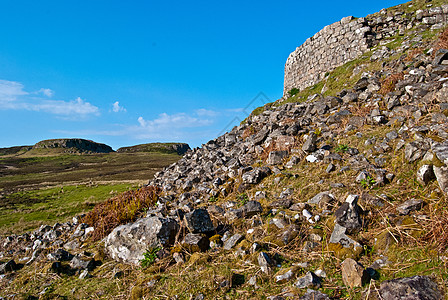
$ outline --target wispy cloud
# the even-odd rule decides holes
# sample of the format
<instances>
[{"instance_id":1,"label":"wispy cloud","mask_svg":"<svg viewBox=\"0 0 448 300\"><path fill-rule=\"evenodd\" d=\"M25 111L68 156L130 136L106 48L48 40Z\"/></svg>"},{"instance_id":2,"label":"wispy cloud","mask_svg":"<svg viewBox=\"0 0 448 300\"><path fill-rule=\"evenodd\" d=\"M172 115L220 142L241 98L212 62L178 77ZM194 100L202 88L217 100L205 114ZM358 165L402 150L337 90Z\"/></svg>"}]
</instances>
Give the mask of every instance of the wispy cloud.
<instances>
[{"instance_id":1,"label":"wispy cloud","mask_svg":"<svg viewBox=\"0 0 448 300\"><path fill-rule=\"evenodd\" d=\"M171 114L163 113L156 118L152 119L146 119L141 116L137 119L139 125L131 126L126 131L130 133L137 139L180 140L189 140L204 135L202 131L208 131L209 127L213 125L214 120L196 111L192 114L182 113Z\"/></svg>"},{"instance_id":2,"label":"wispy cloud","mask_svg":"<svg viewBox=\"0 0 448 300\"><path fill-rule=\"evenodd\" d=\"M21 83L17 82L4 80L0 80L0 104L2 104L8 102L16 101L20 96L28 95L28 94L25 90L24 92L24 87Z\"/></svg>"},{"instance_id":3,"label":"wispy cloud","mask_svg":"<svg viewBox=\"0 0 448 300\"><path fill-rule=\"evenodd\" d=\"M165 129L176 129L190 127L197 127L206 126L210 125L213 121L209 119L205 118L199 118L203 116L197 113L194 115L189 115L185 113L179 113L170 115L166 113L162 113L156 119L150 120L145 120L141 115L138 119L138 122L141 128L149 131Z\"/></svg>"},{"instance_id":4,"label":"wispy cloud","mask_svg":"<svg viewBox=\"0 0 448 300\"><path fill-rule=\"evenodd\" d=\"M101 128L80 129L75 131L56 131L59 133L66 135L93 137L101 136L122 137L128 140L142 141L146 142L151 141L178 141L187 142L193 145L197 145L217 136L218 132L229 129L238 124L229 124L229 121L236 119L235 117L242 109L224 109L220 111L200 108L189 112L181 112L172 114L162 113L152 118L142 115L135 119L134 124L110 124Z\"/></svg>"},{"instance_id":5,"label":"wispy cloud","mask_svg":"<svg viewBox=\"0 0 448 300\"><path fill-rule=\"evenodd\" d=\"M244 113L245 111L245 109L243 108L234 108L232 109L226 109L226 112L233 114L240 113Z\"/></svg>"},{"instance_id":6,"label":"wispy cloud","mask_svg":"<svg viewBox=\"0 0 448 300\"><path fill-rule=\"evenodd\" d=\"M95 115L99 115L99 108L95 106L90 103L85 101L79 97L73 101L49 100L45 100L40 103L36 104L30 104L30 110L41 111L63 116L79 115L84 116L92 114Z\"/></svg>"},{"instance_id":7,"label":"wispy cloud","mask_svg":"<svg viewBox=\"0 0 448 300\"><path fill-rule=\"evenodd\" d=\"M48 100L48 99L36 96L36 94L41 94L47 97L51 97L55 94L53 90L46 88L42 88L36 92L29 93L25 90L24 85L18 82L4 80L0 80L0 109L5 110L27 110L48 113L63 117L63 118L74 119L78 117L85 117L89 115L94 115L98 116L100 113L98 107L84 100L79 97L74 100L69 101L59 100Z\"/></svg>"},{"instance_id":8,"label":"wispy cloud","mask_svg":"<svg viewBox=\"0 0 448 300\"><path fill-rule=\"evenodd\" d=\"M48 97L52 97L54 95L54 91L50 89L46 88L42 88L37 92L40 93Z\"/></svg>"},{"instance_id":9,"label":"wispy cloud","mask_svg":"<svg viewBox=\"0 0 448 300\"><path fill-rule=\"evenodd\" d=\"M126 112L126 109L123 107L119 105L119 101L117 101L112 104L112 111L116 113L121 112Z\"/></svg>"},{"instance_id":10,"label":"wispy cloud","mask_svg":"<svg viewBox=\"0 0 448 300\"><path fill-rule=\"evenodd\" d=\"M212 110L210 110L202 108L200 109L198 109L195 111L198 116L203 116L214 117L218 115L219 113L219 112Z\"/></svg>"}]
</instances>

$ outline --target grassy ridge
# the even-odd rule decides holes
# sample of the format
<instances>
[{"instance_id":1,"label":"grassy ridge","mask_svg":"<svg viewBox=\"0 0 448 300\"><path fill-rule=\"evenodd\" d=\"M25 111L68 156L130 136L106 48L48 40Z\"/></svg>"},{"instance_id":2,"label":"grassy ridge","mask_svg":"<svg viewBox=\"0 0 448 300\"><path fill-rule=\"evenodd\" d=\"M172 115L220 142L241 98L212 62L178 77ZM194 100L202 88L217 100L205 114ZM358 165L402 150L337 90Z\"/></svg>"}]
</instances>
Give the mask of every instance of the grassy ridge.
<instances>
[{"instance_id":1,"label":"grassy ridge","mask_svg":"<svg viewBox=\"0 0 448 300\"><path fill-rule=\"evenodd\" d=\"M73 216L88 212L98 203L115 196L119 193L134 189L147 182L153 175L164 167L178 160L180 156L176 154L153 152L90 154L85 155L61 153L59 149L33 149L24 154L6 155L0 156L0 236L13 233L19 234L37 228L43 224L52 224L69 220Z\"/></svg>"},{"instance_id":2,"label":"grassy ridge","mask_svg":"<svg viewBox=\"0 0 448 300\"><path fill-rule=\"evenodd\" d=\"M118 149L117 148L117 152L121 153L125 153L148 152L156 152L170 154L182 154L190 147L186 144L182 143L149 143L147 144L143 144L132 146L126 147L122 147Z\"/></svg>"},{"instance_id":3,"label":"grassy ridge","mask_svg":"<svg viewBox=\"0 0 448 300\"><path fill-rule=\"evenodd\" d=\"M112 181L149 180L158 170L178 160L180 156L174 154L154 153L111 153L109 154L80 155L39 156L35 157L10 157L0 158L0 190L7 194L23 188L36 187L51 185L65 184L69 182Z\"/></svg>"},{"instance_id":4,"label":"grassy ridge","mask_svg":"<svg viewBox=\"0 0 448 300\"><path fill-rule=\"evenodd\" d=\"M62 186L45 189L14 193L6 196L2 199L2 204L0 207L0 235L12 234L13 233L17 234L34 229L43 224L52 224L56 222L62 222L72 217L90 211L97 204L116 194L138 187L134 184L121 183L123 184L87 185Z\"/></svg>"}]
</instances>

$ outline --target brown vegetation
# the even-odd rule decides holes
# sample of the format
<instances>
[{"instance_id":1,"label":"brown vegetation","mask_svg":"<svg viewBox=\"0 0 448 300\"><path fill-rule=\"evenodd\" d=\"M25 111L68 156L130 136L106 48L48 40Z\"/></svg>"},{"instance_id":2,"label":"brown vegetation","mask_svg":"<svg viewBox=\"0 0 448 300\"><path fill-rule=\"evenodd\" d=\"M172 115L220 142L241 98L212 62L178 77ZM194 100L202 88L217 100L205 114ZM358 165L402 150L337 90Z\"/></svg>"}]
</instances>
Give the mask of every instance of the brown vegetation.
<instances>
[{"instance_id":1,"label":"brown vegetation","mask_svg":"<svg viewBox=\"0 0 448 300\"><path fill-rule=\"evenodd\" d=\"M133 221L144 211L155 204L161 191L160 187L148 186L137 190L124 192L115 197L109 199L102 203L95 206L93 210L84 217L82 221L94 227L95 229L92 236L94 240L98 240L104 237L112 231L117 226Z\"/></svg>"},{"instance_id":2,"label":"brown vegetation","mask_svg":"<svg viewBox=\"0 0 448 300\"><path fill-rule=\"evenodd\" d=\"M448 27L441 31L440 33L437 40L436 40L434 49L433 54L437 53L438 50L443 49L448 49Z\"/></svg>"},{"instance_id":3,"label":"brown vegetation","mask_svg":"<svg viewBox=\"0 0 448 300\"><path fill-rule=\"evenodd\" d=\"M395 87L398 82L398 81L403 80L404 76L405 75L401 72L402 73L396 73L391 75L384 79L381 83L381 87L379 91L379 94L385 95L395 90Z\"/></svg>"},{"instance_id":4,"label":"brown vegetation","mask_svg":"<svg viewBox=\"0 0 448 300\"><path fill-rule=\"evenodd\" d=\"M242 139L244 140L250 136L256 133L256 131L254 127L252 126L248 126L244 131L242 135Z\"/></svg>"},{"instance_id":5,"label":"brown vegetation","mask_svg":"<svg viewBox=\"0 0 448 300\"><path fill-rule=\"evenodd\" d=\"M407 53L406 59L405 57L404 61L407 62L411 62L417 55L425 53L422 51L424 50L420 48L416 48L411 50Z\"/></svg>"},{"instance_id":6,"label":"brown vegetation","mask_svg":"<svg viewBox=\"0 0 448 300\"><path fill-rule=\"evenodd\" d=\"M433 245L437 245L437 251L442 252L446 251L448 248L448 219L446 216L446 207L447 203L445 198L445 200L442 199L440 202L435 202L434 208L430 209L431 221L427 224L426 228L427 232L423 239L424 241L428 242Z\"/></svg>"}]
</instances>

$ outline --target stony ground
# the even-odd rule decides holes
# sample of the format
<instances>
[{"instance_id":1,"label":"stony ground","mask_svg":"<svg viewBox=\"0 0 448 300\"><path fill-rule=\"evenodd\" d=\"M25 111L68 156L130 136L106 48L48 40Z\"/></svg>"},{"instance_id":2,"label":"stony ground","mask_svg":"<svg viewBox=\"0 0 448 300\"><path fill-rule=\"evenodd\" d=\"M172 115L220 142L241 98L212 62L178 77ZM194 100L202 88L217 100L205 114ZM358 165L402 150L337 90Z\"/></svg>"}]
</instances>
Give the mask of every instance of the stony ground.
<instances>
[{"instance_id":1,"label":"stony ground","mask_svg":"<svg viewBox=\"0 0 448 300\"><path fill-rule=\"evenodd\" d=\"M422 23L391 37L387 44L379 45L360 58L330 72L322 83L258 109L238 127L197 149L187 152L182 159L156 174L149 187L114 198L85 216L63 224L44 226L31 233L6 237L0 245L2 254L0 293L5 299L70 298L165 299L446 299L447 267L448 121L448 31L429 31L430 25ZM372 16L386 19L395 15L399 7Z\"/></svg>"}]
</instances>

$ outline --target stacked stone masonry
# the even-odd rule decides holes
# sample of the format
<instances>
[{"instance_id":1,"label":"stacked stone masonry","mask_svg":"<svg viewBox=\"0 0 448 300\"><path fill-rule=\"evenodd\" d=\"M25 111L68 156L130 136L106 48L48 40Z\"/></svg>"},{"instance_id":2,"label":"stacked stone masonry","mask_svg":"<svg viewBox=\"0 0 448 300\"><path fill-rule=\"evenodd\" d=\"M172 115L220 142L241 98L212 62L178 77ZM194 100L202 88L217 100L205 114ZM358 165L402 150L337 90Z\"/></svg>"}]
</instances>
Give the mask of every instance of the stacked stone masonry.
<instances>
[{"instance_id":1,"label":"stacked stone masonry","mask_svg":"<svg viewBox=\"0 0 448 300\"><path fill-rule=\"evenodd\" d=\"M383 9L380 13L357 19L351 16L343 18L342 20L327 26L313 36L309 38L293 52L289 56L285 65L284 90L284 97L288 97L288 92L294 88L302 90L319 82L324 79L327 73L344 64L359 57L373 47L377 46L383 40L398 35L403 35L405 31L411 29L415 26L429 27L434 30L439 29L448 24L448 5L420 10L408 15L400 11L392 13Z\"/></svg>"}]
</instances>

